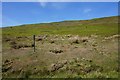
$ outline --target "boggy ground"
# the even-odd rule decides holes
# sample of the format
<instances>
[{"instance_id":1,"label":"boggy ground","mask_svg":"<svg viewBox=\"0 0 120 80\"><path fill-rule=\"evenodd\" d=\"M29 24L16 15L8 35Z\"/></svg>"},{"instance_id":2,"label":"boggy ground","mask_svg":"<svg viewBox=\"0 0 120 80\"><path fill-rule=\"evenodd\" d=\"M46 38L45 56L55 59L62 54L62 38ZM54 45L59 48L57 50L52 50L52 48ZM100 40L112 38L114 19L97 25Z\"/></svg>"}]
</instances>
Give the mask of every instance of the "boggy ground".
<instances>
[{"instance_id":1,"label":"boggy ground","mask_svg":"<svg viewBox=\"0 0 120 80\"><path fill-rule=\"evenodd\" d=\"M28 37L3 37L3 41L2 62L2 66L3 78L117 78L118 76L118 42L120 36L118 35L114 35L106 37L103 37L99 35L84 36L72 35L38 35L40 36L36 36L36 50L34 53L33 48L33 41L32 36Z\"/></svg>"}]
</instances>

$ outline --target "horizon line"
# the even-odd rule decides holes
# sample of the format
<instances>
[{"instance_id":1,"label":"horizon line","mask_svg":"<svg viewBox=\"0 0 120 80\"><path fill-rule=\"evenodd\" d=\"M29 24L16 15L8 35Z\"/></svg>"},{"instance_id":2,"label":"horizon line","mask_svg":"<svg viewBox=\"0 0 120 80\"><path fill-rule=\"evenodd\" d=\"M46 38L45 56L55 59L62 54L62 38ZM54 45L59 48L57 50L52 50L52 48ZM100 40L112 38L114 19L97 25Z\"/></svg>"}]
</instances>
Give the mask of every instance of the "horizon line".
<instances>
[{"instance_id":1,"label":"horizon line","mask_svg":"<svg viewBox=\"0 0 120 80\"><path fill-rule=\"evenodd\" d=\"M35 23L29 23L31 24L27 23L29 24L25 23L27 24L21 24L15 25L11 26L13 25L9 26L4 26L0 27L1 28L14 27L25 25L29 25L40 24L44 24L55 23L59 22L72 21L80 21L84 20L82 21L86 20L90 20L98 18L99 19L104 18L115 17L119 17L120 15L116 15L112 16L108 16L100 17L96 17L88 19L76 19L72 20L71 18L71 20L67 20L66 18L66 20L56 21L47 22Z\"/></svg>"}]
</instances>

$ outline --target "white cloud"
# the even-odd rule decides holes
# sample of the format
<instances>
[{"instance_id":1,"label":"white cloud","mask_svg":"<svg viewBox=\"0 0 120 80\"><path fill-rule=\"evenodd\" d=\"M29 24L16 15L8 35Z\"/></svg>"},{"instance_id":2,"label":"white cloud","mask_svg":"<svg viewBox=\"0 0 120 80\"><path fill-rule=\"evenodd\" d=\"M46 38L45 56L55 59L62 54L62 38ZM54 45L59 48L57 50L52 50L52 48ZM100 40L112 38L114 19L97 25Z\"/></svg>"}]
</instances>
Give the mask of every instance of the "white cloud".
<instances>
[{"instance_id":1,"label":"white cloud","mask_svg":"<svg viewBox=\"0 0 120 80\"><path fill-rule=\"evenodd\" d=\"M40 6L44 8L44 6L45 8L47 4L47 0L44 0L44 2L40 0L37 0L37 1L40 5Z\"/></svg>"},{"instance_id":2,"label":"white cloud","mask_svg":"<svg viewBox=\"0 0 120 80\"><path fill-rule=\"evenodd\" d=\"M68 5L66 3L58 2L54 2L51 4L51 8L52 7L56 9L63 9Z\"/></svg>"},{"instance_id":3,"label":"white cloud","mask_svg":"<svg viewBox=\"0 0 120 80\"><path fill-rule=\"evenodd\" d=\"M85 13L88 13L92 11L92 9L88 8L86 10L85 8L83 12Z\"/></svg>"},{"instance_id":4,"label":"white cloud","mask_svg":"<svg viewBox=\"0 0 120 80\"><path fill-rule=\"evenodd\" d=\"M45 8L47 5L52 8L57 9L64 9L65 8L67 4L66 3L58 2L49 2L51 3L45 2L40 2L39 0L38 4L39 3L41 7ZM48 0L44 0L46 1Z\"/></svg>"},{"instance_id":5,"label":"white cloud","mask_svg":"<svg viewBox=\"0 0 120 80\"><path fill-rule=\"evenodd\" d=\"M43 8L46 7L47 3L48 2L39 2L42 8L43 6Z\"/></svg>"}]
</instances>

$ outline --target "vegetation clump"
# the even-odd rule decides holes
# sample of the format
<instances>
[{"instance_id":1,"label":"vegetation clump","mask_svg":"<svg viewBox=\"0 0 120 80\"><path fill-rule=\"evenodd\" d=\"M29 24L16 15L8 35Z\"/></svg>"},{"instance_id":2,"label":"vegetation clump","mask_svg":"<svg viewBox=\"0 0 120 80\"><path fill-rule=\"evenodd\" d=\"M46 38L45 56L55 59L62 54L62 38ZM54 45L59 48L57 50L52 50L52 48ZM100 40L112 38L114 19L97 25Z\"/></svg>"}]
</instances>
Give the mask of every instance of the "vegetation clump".
<instances>
[{"instance_id":1,"label":"vegetation clump","mask_svg":"<svg viewBox=\"0 0 120 80\"><path fill-rule=\"evenodd\" d=\"M64 51L62 50L54 49L52 50L48 50L51 52L56 54L61 53Z\"/></svg>"},{"instance_id":2,"label":"vegetation clump","mask_svg":"<svg viewBox=\"0 0 120 80\"><path fill-rule=\"evenodd\" d=\"M14 41L13 41L10 43L11 47L11 48L16 49L25 48L32 47L34 46L29 44L23 43L17 43Z\"/></svg>"},{"instance_id":3,"label":"vegetation clump","mask_svg":"<svg viewBox=\"0 0 120 80\"><path fill-rule=\"evenodd\" d=\"M6 59L3 64L2 67L2 72L6 72L12 68L12 65L13 61L11 60Z\"/></svg>"}]
</instances>

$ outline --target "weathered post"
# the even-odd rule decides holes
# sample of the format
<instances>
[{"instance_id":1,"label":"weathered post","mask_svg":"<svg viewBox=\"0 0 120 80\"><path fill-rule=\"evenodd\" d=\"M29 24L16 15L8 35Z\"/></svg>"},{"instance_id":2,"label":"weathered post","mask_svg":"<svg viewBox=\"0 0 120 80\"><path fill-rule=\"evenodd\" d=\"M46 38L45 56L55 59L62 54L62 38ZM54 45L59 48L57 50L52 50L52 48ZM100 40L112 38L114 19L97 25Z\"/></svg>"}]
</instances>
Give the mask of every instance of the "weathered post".
<instances>
[{"instance_id":1,"label":"weathered post","mask_svg":"<svg viewBox=\"0 0 120 80\"><path fill-rule=\"evenodd\" d=\"M33 39L34 43L33 42L34 51L35 53L35 35L33 35Z\"/></svg>"}]
</instances>

